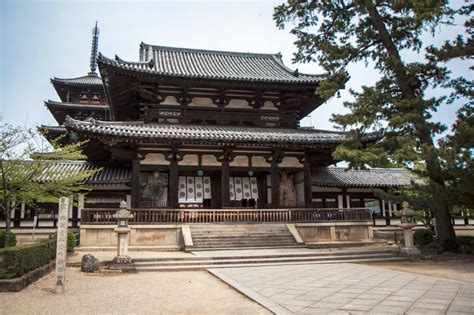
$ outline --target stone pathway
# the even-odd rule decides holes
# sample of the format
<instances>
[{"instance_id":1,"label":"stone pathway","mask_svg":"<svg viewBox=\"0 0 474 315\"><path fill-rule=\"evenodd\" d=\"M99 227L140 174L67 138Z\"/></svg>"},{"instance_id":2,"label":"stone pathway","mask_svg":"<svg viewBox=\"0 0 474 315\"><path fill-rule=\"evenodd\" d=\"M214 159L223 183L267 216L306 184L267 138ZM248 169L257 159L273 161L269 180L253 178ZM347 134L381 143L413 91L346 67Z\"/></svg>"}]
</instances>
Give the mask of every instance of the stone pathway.
<instances>
[{"instance_id":1,"label":"stone pathway","mask_svg":"<svg viewBox=\"0 0 474 315\"><path fill-rule=\"evenodd\" d=\"M390 270L368 266L346 263L348 264L295 265L222 269L213 269L209 271L235 288L278 314L288 313L305 314L363 314L367 313L376 314L474 314L474 284Z\"/></svg>"}]
</instances>

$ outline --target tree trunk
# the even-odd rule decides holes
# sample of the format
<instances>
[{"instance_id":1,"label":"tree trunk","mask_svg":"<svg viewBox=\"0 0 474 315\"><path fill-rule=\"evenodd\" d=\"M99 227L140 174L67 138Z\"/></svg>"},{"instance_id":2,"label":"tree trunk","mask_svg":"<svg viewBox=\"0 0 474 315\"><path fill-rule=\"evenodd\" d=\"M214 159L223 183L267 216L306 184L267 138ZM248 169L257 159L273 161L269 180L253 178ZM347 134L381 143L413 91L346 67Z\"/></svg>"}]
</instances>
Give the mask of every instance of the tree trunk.
<instances>
[{"instance_id":1,"label":"tree trunk","mask_svg":"<svg viewBox=\"0 0 474 315\"><path fill-rule=\"evenodd\" d=\"M378 33L380 39L391 60L386 64L387 68L391 69L395 75L397 83L401 90L403 99L410 100L415 100L417 96L416 87L420 86L417 79L408 75L408 72L401 59L398 49L392 39L376 7L372 1L368 1L366 7L371 20L372 25ZM444 180L441 171L441 167L436 152L435 146L422 111L418 113L419 119L414 124L417 135L422 145L422 149L426 160L426 166L429 180L440 188L444 188ZM454 229L452 225L447 196L441 193L436 195L436 200L433 200L433 206L435 213L438 241L442 244L447 240L455 237Z\"/></svg>"},{"instance_id":2,"label":"tree trunk","mask_svg":"<svg viewBox=\"0 0 474 315\"><path fill-rule=\"evenodd\" d=\"M4 212L5 214L5 221L6 227L5 229L6 233L5 237L4 248L9 247L10 243L11 222L11 209L6 208Z\"/></svg>"}]
</instances>

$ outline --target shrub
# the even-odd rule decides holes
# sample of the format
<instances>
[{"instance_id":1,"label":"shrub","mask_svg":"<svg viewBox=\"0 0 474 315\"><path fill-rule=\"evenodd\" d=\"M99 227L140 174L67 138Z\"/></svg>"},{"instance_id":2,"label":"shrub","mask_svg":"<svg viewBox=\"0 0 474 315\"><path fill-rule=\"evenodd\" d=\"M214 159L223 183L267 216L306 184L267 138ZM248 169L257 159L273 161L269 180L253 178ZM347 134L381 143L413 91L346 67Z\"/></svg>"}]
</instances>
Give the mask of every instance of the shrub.
<instances>
[{"instance_id":1,"label":"shrub","mask_svg":"<svg viewBox=\"0 0 474 315\"><path fill-rule=\"evenodd\" d=\"M474 255L474 236L458 236L458 237L445 241L444 245L444 249L455 253L465 254L469 254Z\"/></svg>"},{"instance_id":2,"label":"shrub","mask_svg":"<svg viewBox=\"0 0 474 315\"><path fill-rule=\"evenodd\" d=\"M431 243L434 239L434 232L428 229L416 229L414 232L414 241L415 245L420 246L425 245Z\"/></svg>"},{"instance_id":3,"label":"shrub","mask_svg":"<svg viewBox=\"0 0 474 315\"><path fill-rule=\"evenodd\" d=\"M0 230L0 248L3 248L5 243L6 231L4 230ZM10 237L10 242L9 247L16 246L16 235L10 232L9 231Z\"/></svg>"},{"instance_id":4,"label":"shrub","mask_svg":"<svg viewBox=\"0 0 474 315\"><path fill-rule=\"evenodd\" d=\"M68 232L67 239L67 250L68 252L72 252L74 249L76 245L76 237L74 233L72 232Z\"/></svg>"},{"instance_id":5,"label":"shrub","mask_svg":"<svg viewBox=\"0 0 474 315\"><path fill-rule=\"evenodd\" d=\"M26 273L44 265L48 263L55 258L56 252L56 243L55 239L48 240L29 245L22 245L0 249L0 279L7 279L19 277Z\"/></svg>"}]
</instances>

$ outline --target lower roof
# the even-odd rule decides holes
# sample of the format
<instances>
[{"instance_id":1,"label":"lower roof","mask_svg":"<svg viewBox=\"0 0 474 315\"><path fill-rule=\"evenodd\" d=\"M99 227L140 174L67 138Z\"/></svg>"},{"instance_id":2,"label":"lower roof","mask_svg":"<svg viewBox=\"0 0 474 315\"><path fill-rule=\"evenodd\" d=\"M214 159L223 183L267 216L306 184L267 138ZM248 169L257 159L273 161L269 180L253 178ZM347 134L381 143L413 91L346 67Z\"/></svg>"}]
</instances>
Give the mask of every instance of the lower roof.
<instances>
[{"instance_id":1,"label":"lower roof","mask_svg":"<svg viewBox=\"0 0 474 315\"><path fill-rule=\"evenodd\" d=\"M390 168L384 169L378 168L363 170L358 170L342 168L335 168L330 167L326 168L316 168L312 170L312 186L346 188L350 187L357 188L384 188L408 186L414 181L419 182L421 181L406 170L402 169ZM101 168L101 170L85 181L88 184L127 184L131 183L131 168L119 166L107 166L103 167L84 161L51 161L48 168L48 173L58 174L62 172L91 170ZM39 178L42 180L48 180L48 178Z\"/></svg>"},{"instance_id":2,"label":"lower roof","mask_svg":"<svg viewBox=\"0 0 474 315\"><path fill-rule=\"evenodd\" d=\"M419 179L405 169L393 168L376 168L361 170L343 168L329 167L327 168L316 168L312 170L312 185L322 187L338 187L383 188L407 186L411 184L414 181L419 183Z\"/></svg>"},{"instance_id":3,"label":"lower roof","mask_svg":"<svg viewBox=\"0 0 474 315\"><path fill-rule=\"evenodd\" d=\"M72 131L94 137L120 138L130 142L145 142L150 143L174 140L186 142L228 143L271 145L274 144L278 145L283 144L306 146L322 144L339 144L344 138L346 133L332 131L320 130L305 128L294 129L286 128L275 128L224 126L194 125L187 125L133 122L108 122L92 120L84 121L76 120L69 117L65 119L65 126ZM373 137L373 135L368 135L368 138Z\"/></svg>"}]
</instances>

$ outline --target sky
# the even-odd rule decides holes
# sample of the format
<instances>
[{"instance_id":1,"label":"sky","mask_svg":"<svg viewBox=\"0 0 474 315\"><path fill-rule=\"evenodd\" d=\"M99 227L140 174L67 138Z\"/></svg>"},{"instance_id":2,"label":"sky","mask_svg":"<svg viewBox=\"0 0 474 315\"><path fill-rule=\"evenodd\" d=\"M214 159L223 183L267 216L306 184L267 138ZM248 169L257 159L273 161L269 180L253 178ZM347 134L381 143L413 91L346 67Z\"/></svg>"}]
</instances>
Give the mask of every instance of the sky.
<instances>
[{"instance_id":1,"label":"sky","mask_svg":"<svg viewBox=\"0 0 474 315\"><path fill-rule=\"evenodd\" d=\"M0 110L3 122L30 127L57 124L44 105L45 100L60 100L49 80L54 77L69 78L86 75L89 69L92 29L97 20L100 29L99 52L112 59L116 54L124 60L137 61L140 41L157 45L203 49L263 53L282 53L284 63L291 69L298 68L300 72L319 74L324 72L317 64L293 64L291 60L296 49L294 45L295 37L289 34L289 29L279 30L272 18L273 8L282 2L269 0L251 1L128 1L45 1L1 0L0 5L0 46ZM342 102L350 99L349 88L358 90L363 85L373 85L378 75L375 70L360 64L348 67L351 78L338 99L334 97L303 119L301 125L324 129L335 129L329 120L332 114L346 112ZM433 120L442 122L449 126L454 122L459 104L443 105L433 116ZM445 28L436 34L434 41L440 43L447 39L451 39L463 28L458 25ZM454 74L472 78L468 62L454 62L449 65ZM432 95L443 95L447 91L437 90ZM409 54L408 58L417 59L416 54Z\"/></svg>"}]
</instances>

